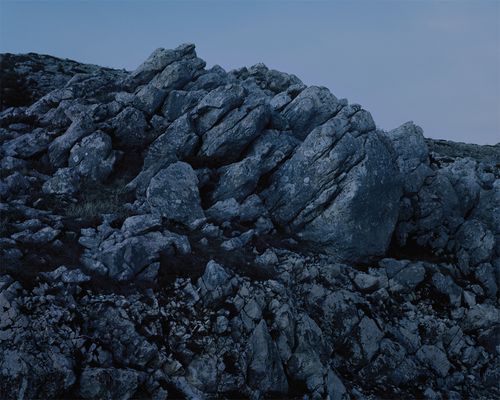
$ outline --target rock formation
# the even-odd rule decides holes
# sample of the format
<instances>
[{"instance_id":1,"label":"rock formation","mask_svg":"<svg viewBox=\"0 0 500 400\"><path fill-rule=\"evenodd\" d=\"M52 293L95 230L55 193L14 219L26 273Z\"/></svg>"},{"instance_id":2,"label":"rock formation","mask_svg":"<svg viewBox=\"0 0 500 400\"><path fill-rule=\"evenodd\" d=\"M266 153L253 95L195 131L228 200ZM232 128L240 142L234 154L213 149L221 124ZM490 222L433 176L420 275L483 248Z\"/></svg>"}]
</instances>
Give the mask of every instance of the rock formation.
<instances>
[{"instance_id":1,"label":"rock formation","mask_svg":"<svg viewBox=\"0 0 500 400\"><path fill-rule=\"evenodd\" d=\"M156 398L203 398L416 399L499 398L500 369L500 145L480 146L425 139L421 128L410 122L388 132L377 128L368 110L335 97L326 87L306 87L296 76L272 70L261 64L228 72L216 65L208 70L190 43L173 50L158 49L133 72L108 69L42 55L2 55L2 96L0 118L1 203L0 272L0 399L63 398L104 399Z\"/></svg>"}]
</instances>

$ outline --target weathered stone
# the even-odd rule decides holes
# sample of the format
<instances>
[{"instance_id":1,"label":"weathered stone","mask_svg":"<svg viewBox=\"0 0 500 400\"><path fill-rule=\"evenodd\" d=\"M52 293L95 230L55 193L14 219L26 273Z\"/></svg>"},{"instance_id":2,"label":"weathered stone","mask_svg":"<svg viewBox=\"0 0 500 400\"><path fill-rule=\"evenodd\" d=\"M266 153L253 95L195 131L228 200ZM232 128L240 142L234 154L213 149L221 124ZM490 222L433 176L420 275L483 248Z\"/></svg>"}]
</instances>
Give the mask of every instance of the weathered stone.
<instances>
[{"instance_id":1,"label":"weathered stone","mask_svg":"<svg viewBox=\"0 0 500 400\"><path fill-rule=\"evenodd\" d=\"M301 139L305 139L308 134L316 127L324 123L329 119L335 116L345 104L338 101L336 97L325 87L320 87L312 86L305 89L290 103L286 107L282 113L287 120L296 136ZM373 125L372 130L376 126Z\"/></svg>"},{"instance_id":2,"label":"weathered stone","mask_svg":"<svg viewBox=\"0 0 500 400\"><path fill-rule=\"evenodd\" d=\"M315 242L329 252L345 260L364 260L368 257L383 254L388 247L397 219L401 186L397 169L391 154L389 146L381 136L374 132L367 134L365 139L348 132L356 127L352 116L358 112L354 107L351 114L339 115L313 131L296 150L291 158L284 163L271 178L271 184L262 195L275 223L288 228L303 240ZM371 129L368 125L359 129Z\"/></svg>"},{"instance_id":3,"label":"weathered stone","mask_svg":"<svg viewBox=\"0 0 500 400\"><path fill-rule=\"evenodd\" d=\"M111 122L112 126L115 130L114 135L121 146L126 147L142 146L142 145L146 144L147 140L146 132L148 125L144 115L142 112L133 107L127 107L116 116Z\"/></svg>"},{"instance_id":4,"label":"weathered stone","mask_svg":"<svg viewBox=\"0 0 500 400\"><path fill-rule=\"evenodd\" d=\"M53 177L45 182L42 189L44 193L48 194L63 195L70 195L75 193L79 190L80 180L78 173L74 169L70 168L62 168L57 170Z\"/></svg>"},{"instance_id":5,"label":"weathered stone","mask_svg":"<svg viewBox=\"0 0 500 400\"><path fill-rule=\"evenodd\" d=\"M118 156L117 152L112 149L112 145L111 138L107 135L101 132L96 132L84 138L71 149L69 160L69 166L79 173L81 177L92 181L101 182L105 181L112 171L114 165L117 160Z\"/></svg>"},{"instance_id":6,"label":"weathered stone","mask_svg":"<svg viewBox=\"0 0 500 400\"><path fill-rule=\"evenodd\" d=\"M51 143L48 149L49 158L52 165L56 167L61 167L65 166L68 160L68 155L71 149L78 141L91 133L95 130L95 126L90 117L88 116L83 116L75 120L65 132L65 133L58 137L53 141Z\"/></svg>"},{"instance_id":7,"label":"weathered stone","mask_svg":"<svg viewBox=\"0 0 500 400\"><path fill-rule=\"evenodd\" d=\"M265 321L261 320L254 330L248 342L249 363L248 370L248 381L249 385L263 392L280 393L285 394L288 390L288 384L279 355L278 351L270 335Z\"/></svg>"},{"instance_id":8,"label":"weathered stone","mask_svg":"<svg viewBox=\"0 0 500 400\"><path fill-rule=\"evenodd\" d=\"M200 204L200 198L198 188L198 180L196 174L188 163L181 162L177 162L162 170L153 177L147 191L147 200L153 214L158 214L166 218L189 226L199 220L205 217Z\"/></svg>"},{"instance_id":9,"label":"weathered stone","mask_svg":"<svg viewBox=\"0 0 500 400\"><path fill-rule=\"evenodd\" d=\"M132 370L111 368L107 369L103 368L86 368L82 373L80 380L80 385L79 394L85 399L121 399L126 400L134 397L135 393L140 382L137 371Z\"/></svg>"},{"instance_id":10,"label":"weathered stone","mask_svg":"<svg viewBox=\"0 0 500 400\"><path fill-rule=\"evenodd\" d=\"M451 367L451 366L446 356L446 354L437 347L433 345L424 345L417 351L416 355L420 362L427 366L431 368L442 377L446 377Z\"/></svg>"}]
</instances>

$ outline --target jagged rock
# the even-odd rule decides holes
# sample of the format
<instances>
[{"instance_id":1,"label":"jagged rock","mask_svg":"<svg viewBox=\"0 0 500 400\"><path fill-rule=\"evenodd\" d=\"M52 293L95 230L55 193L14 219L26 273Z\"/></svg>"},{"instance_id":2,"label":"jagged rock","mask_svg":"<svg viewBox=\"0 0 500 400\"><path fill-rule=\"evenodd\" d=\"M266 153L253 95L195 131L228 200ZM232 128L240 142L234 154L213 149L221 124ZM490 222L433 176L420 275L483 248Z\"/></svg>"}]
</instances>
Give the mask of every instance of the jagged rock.
<instances>
[{"instance_id":1,"label":"jagged rock","mask_svg":"<svg viewBox=\"0 0 500 400\"><path fill-rule=\"evenodd\" d=\"M144 86L139 90L134 99L133 103L136 108L144 112L149 115L154 115L163 103L167 95L165 91L157 88L151 84L149 84Z\"/></svg>"},{"instance_id":2,"label":"jagged rock","mask_svg":"<svg viewBox=\"0 0 500 400\"><path fill-rule=\"evenodd\" d=\"M133 236L142 234L155 229L161 227L162 223L161 217L155 215L149 214L144 215L140 215L132 216L128 218L123 222L121 230L127 235Z\"/></svg>"},{"instance_id":3,"label":"jagged rock","mask_svg":"<svg viewBox=\"0 0 500 400\"><path fill-rule=\"evenodd\" d=\"M189 365L188 368L187 380L194 386L203 392L208 393L215 393L217 389L218 377L219 372L217 366L217 358L205 356L195 358Z\"/></svg>"},{"instance_id":4,"label":"jagged rock","mask_svg":"<svg viewBox=\"0 0 500 400\"><path fill-rule=\"evenodd\" d=\"M37 55L3 55L0 122L0 217L0 398L151 398L184 397L192 399L242 397L256 399L278 397L331 398L498 398L500 235L500 146L479 146L424 139L420 128L409 122L389 132L378 131L369 113L319 87L306 87L297 77L258 65L227 72L217 65L207 70L191 44L172 50L158 49L135 72L120 71Z\"/></svg>"},{"instance_id":5,"label":"jagged rock","mask_svg":"<svg viewBox=\"0 0 500 400\"><path fill-rule=\"evenodd\" d=\"M114 134L119 144L126 147L141 146L147 143L146 131L148 127L148 124L144 115L142 112L133 107L127 107L116 116L111 122L115 132Z\"/></svg>"},{"instance_id":6,"label":"jagged rock","mask_svg":"<svg viewBox=\"0 0 500 400\"><path fill-rule=\"evenodd\" d=\"M183 115L187 115L187 113L197 105L206 94L206 90L192 90L188 91L182 90L172 90L163 104L161 112L164 117L171 123Z\"/></svg>"},{"instance_id":7,"label":"jagged rock","mask_svg":"<svg viewBox=\"0 0 500 400\"><path fill-rule=\"evenodd\" d=\"M205 132L212 128L218 122L230 111L241 106L244 101L246 92L242 86L238 85L228 84L228 85L214 89L201 99L192 112L195 125L198 132Z\"/></svg>"},{"instance_id":8,"label":"jagged rock","mask_svg":"<svg viewBox=\"0 0 500 400\"><path fill-rule=\"evenodd\" d=\"M393 130L386 133L391 140L397 154L397 160L400 172L404 175L404 189L405 193L417 193L422 186L426 177L432 173L429 164L429 152L424 138L422 129L414 124L410 121Z\"/></svg>"},{"instance_id":9,"label":"jagged rock","mask_svg":"<svg viewBox=\"0 0 500 400\"><path fill-rule=\"evenodd\" d=\"M283 111L283 115L286 119L297 137L301 139L305 139L311 130L325 122L336 115L346 103L339 101L326 87L320 87L312 86L303 90L293 101L289 103ZM372 121L372 125L371 130L375 127Z\"/></svg>"},{"instance_id":10,"label":"jagged rock","mask_svg":"<svg viewBox=\"0 0 500 400\"><path fill-rule=\"evenodd\" d=\"M288 156L297 145L297 141L287 132L269 131L265 131L255 142L252 146L247 157L242 161L222 167L218 170L219 178L218 184L212 194L213 200L223 200L232 197L241 202L255 191L261 177L269 172Z\"/></svg>"},{"instance_id":11,"label":"jagged rock","mask_svg":"<svg viewBox=\"0 0 500 400\"><path fill-rule=\"evenodd\" d=\"M158 73L165 69L169 65L184 58L191 58L195 56L194 50L195 46L192 44L184 44L173 50L169 50L161 48L156 49L148 58L148 59L127 77L127 82L131 85L140 85L148 82Z\"/></svg>"},{"instance_id":12,"label":"jagged rock","mask_svg":"<svg viewBox=\"0 0 500 400\"><path fill-rule=\"evenodd\" d=\"M216 162L224 161L226 163L237 158L245 148L249 144L260 134L268 121L270 116L269 106L263 98L250 98L240 107L232 111L220 122L215 126L204 133L202 137L202 145L199 153L200 157L214 160Z\"/></svg>"},{"instance_id":13,"label":"jagged rock","mask_svg":"<svg viewBox=\"0 0 500 400\"><path fill-rule=\"evenodd\" d=\"M206 216L209 218L219 222L229 221L234 218L239 217L240 213L240 205L234 198L230 198L230 199L219 201L206 211Z\"/></svg>"},{"instance_id":14,"label":"jagged rock","mask_svg":"<svg viewBox=\"0 0 500 400\"><path fill-rule=\"evenodd\" d=\"M147 191L147 200L152 212L160 215L166 218L189 226L204 218L204 214L200 202L201 202L198 189L198 179L195 173L189 164L182 162L177 162L160 171L152 178Z\"/></svg>"},{"instance_id":15,"label":"jagged rock","mask_svg":"<svg viewBox=\"0 0 500 400\"><path fill-rule=\"evenodd\" d=\"M188 239L184 236L167 231L161 232L156 231L144 233L139 229L135 235L132 230L126 230L132 223L129 219L124 229L113 231L104 236L104 241L97 237L93 240L86 239L79 241L87 248L81 259L82 264L91 271L107 276L114 280L123 281L129 280L140 274L153 264L153 271L148 271L149 274L157 269L154 264L158 260L160 252L185 254L189 254L191 250Z\"/></svg>"},{"instance_id":16,"label":"jagged rock","mask_svg":"<svg viewBox=\"0 0 500 400\"><path fill-rule=\"evenodd\" d=\"M79 394L85 399L128 399L133 398L139 384L138 372L129 369L103 368L86 368L82 373L80 380L80 385Z\"/></svg>"},{"instance_id":17,"label":"jagged rock","mask_svg":"<svg viewBox=\"0 0 500 400\"><path fill-rule=\"evenodd\" d=\"M441 376L444 377L446 376L451 366L444 352L435 346L431 345L424 345L417 351L416 355L420 362L431 368Z\"/></svg>"},{"instance_id":18,"label":"jagged rock","mask_svg":"<svg viewBox=\"0 0 500 400\"><path fill-rule=\"evenodd\" d=\"M97 182L101 182L105 181L112 171L114 165L117 160L117 152L112 149L112 145L111 138L107 135L101 132L96 132L84 138L71 149L68 163L70 167L79 173L83 177Z\"/></svg>"},{"instance_id":19,"label":"jagged rock","mask_svg":"<svg viewBox=\"0 0 500 400\"><path fill-rule=\"evenodd\" d=\"M450 276L446 276L439 272L434 274L432 278L432 282L436 289L441 293L448 296L450 302L452 306L457 307L461 306L462 294L462 290L453 280Z\"/></svg>"},{"instance_id":20,"label":"jagged rock","mask_svg":"<svg viewBox=\"0 0 500 400\"><path fill-rule=\"evenodd\" d=\"M65 283L75 283L77 284L90 281L91 278L78 269L72 270L68 270L68 267L62 266L49 273L45 273L44 276L48 279L54 282L60 280Z\"/></svg>"},{"instance_id":21,"label":"jagged rock","mask_svg":"<svg viewBox=\"0 0 500 400\"><path fill-rule=\"evenodd\" d=\"M498 290L498 286L497 284L498 278L495 277L495 273L493 267L487 263L483 263L476 267L474 273L476 278L482 285L485 289L488 295L493 298L497 298L496 297Z\"/></svg>"},{"instance_id":22,"label":"jagged rock","mask_svg":"<svg viewBox=\"0 0 500 400\"><path fill-rule=\"evenodd\" d=\"M63 195L70 195L75 193L79 190L80 180L78 173L74 169L70 168L62 168L57 170L53 177L45 182L42 189L44 193L48 194Z\"/></svg>"},{"instance_id":23,"label":"jagged rock","mask_svg":"<svg viewBox=\"0 0 500 400\"><path fill-rule=\"evenodd\" d=\"M264 320L261 320L254 330L249 340L249 346L248 351L249 355L248 378L249 385L257 389L262 392L281 393L287 393L288 389L288 384L277 348L269 334L267 326Z\"/></svg>"},{"instance_id":24,"label":"jagged rock","mask_svg":"<svg viewBox=\"0 0 500 400\"><path fill-rule=\"evenodd\" d=\"M83 117L76 119L63 134L50 143L48 150L48 154L52 165L56 167L61 167L65 166L68 160L68 155L72 147L81 139L93 132L95 128L94 124L88 116L83 116Z\"/></svg>"},{"instance_id":25,"label":"jagged rock","mask_svg":"<svg viewBox=\"0 0 500 400\"><path fill-rule=\"evenodd\" d=\"M493 234L488 230L484 224L477 220L473 219L472 220L466 221L460 228L457 234L457 240L460 246L465 249L469 256L470 262L473 266L489 260L493 251L495 240Z\"/></svg>"},{"instance_id":26,"label":"jagged rock","mask_svg":"<svg viewBox=\"0 0 500 400\"><path fill-rule=\"evenodd\" d=\"M29 158L46 150L50 142L50 137L44 129L38 128L40 129L34 129L33 132L21 135L5 143L2 147L2 149L5 155L10 156L24 158Z\"/></svg>"},{"instance_id":27,"label":"jagged rock","mask_svg":"<svg viewBox=\"0 0 500 400\"><path fill-rule=\"evenodd\" d=\"M228 284L230 279L230 275L225 270L222 266L212 260L207 263L204 273L198 280L198 287L200 291L200 295L208 302L215 302L230 293L232 289Z\"/></svg>"},{"instance_id":28,"label":"jagged rock","mask_svg":"<svg viewBox=\"0 0 500 400\"><path fill-rule=\"evenodd\" d=\"M414 290L418 284L424 280L425 274L425 269L420 263L406 265L394 275L389 281L389 289L393 292L399 292L408 293Z\"/></svg>"},{"instance_id":29,"label":"jagged rock","mask_svg":"<svg viewBox=\"0 0 500 400\"><path fill-rule=\"evenodd\" d=\"M350 108L346 107L339 115L312 131L296 150L291 158L283 164L271 178L271 185L263 193L263 197L275 223L287 227L303 240L312 241L323 246L328 251L343 259L352 261L383 254L387 248L397 219L399 199L401 195L401 183L389 146L377 132L368 132L374 127L369 123L362 123L363 117L355 118L356 114L367 113L359 108Z\"/></svg>"}]
</instances>

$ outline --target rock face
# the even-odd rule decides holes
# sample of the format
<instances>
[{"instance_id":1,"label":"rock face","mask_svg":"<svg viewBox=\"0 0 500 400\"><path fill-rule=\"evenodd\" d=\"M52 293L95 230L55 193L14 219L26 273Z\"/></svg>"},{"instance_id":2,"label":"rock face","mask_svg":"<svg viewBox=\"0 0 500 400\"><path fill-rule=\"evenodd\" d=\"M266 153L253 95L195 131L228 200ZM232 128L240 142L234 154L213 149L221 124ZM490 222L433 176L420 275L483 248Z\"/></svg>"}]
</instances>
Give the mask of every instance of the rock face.
<instances>
[{"instance_id":1,"label":"rock face","mask_svg":"<svg viewBox=\"0 0 500 400\"><path fill-rule=\"evenodd\" d=\"M118 71L40 55L2 55L2 101L0 115L0 395L1 399L46 398L118 399L145 398L306 398L310 399L441 398L499 398L500 146L480 146L425 139L422 130L410 121L388 132L377 129L369 111L334 96L326 87L306 87L296 76L272 70L262 64L227 72L217 65L207 70L190 43L172 50L158 49L133 72Z\"/></svg>"}]
</instances>

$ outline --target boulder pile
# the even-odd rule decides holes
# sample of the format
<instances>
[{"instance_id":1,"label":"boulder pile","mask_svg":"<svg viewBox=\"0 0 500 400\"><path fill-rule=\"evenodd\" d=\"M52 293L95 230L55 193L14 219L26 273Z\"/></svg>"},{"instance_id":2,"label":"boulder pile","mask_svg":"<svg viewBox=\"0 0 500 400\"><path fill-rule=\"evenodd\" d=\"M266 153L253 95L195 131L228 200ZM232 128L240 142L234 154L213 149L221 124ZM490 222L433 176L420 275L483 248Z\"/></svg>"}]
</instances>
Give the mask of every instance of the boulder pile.
<instances>
[{"instance_id":1,"label":"boulder pile","mask_svg":"<svg viewBox=\"0 0 500 400\"><path fill-rule=\"evenodd\" d=\"M358 399L491 399L500 397L500 145L480 146L425 139L421 128L410 121L389 132L378 129L369 112L321 87L304 85L297 77L258 65L227 72L218 65L208 69L189 43L172 50L158 49L132 73L34 54L1 56L3 86L0 116L0 398L171 399L251 398Z\"/></svg>"}]
</instances>

